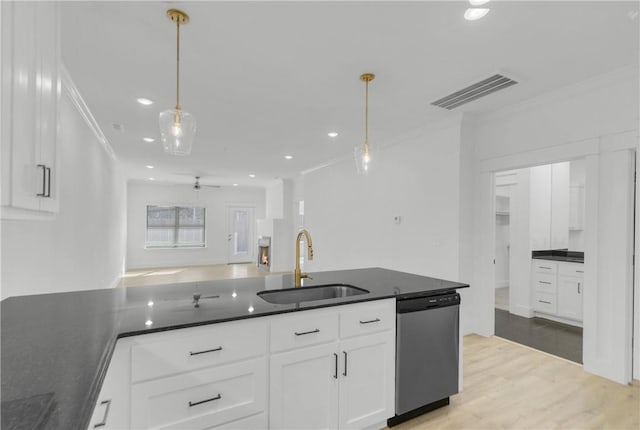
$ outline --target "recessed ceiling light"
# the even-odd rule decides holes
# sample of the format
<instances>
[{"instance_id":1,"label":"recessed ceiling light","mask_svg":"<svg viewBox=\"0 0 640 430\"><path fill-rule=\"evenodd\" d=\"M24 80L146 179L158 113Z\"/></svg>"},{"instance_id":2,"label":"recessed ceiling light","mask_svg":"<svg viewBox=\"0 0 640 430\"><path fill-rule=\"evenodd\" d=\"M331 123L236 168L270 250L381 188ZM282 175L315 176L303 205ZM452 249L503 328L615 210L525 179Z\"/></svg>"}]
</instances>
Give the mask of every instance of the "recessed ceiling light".
<instances>
[{"instance_id":1,"label":"recessed ceiling light","mask_svg":"<svg viewBox=\"0 0 640 430\"><path fill-rule=\"evenodd\" d=\"M469 0L470 5L475 6L481 6L489 2L491 0Z\"/></svg>"},{"instance_id":2,"label":"recessed ceiling light","mask_svg":"<svg viewBox=\"0 0 640 430\"><path fill-rule=\"evenodd\" d=\"M151 169L155 168L154 167L153 165L146 165L146 168Z\"/></svg>"},{"instance_id":3,"label":"recessed ceiling light","mask_svg":"<svg viewBox=\"0 0 640 430\"><path fill-rule=\"evenodd\" d=\"M472 21L480 19L484 17L488 13L490 9L488 8L468 8L465 12L463 17L467 20Z\"/></svg>"},{"instance_id":4,"label":"recessed ceiling light","mask_svg":"<svg viewBox=\"0 0 640 430\"><path fill-rule=\"evenodd\" d=\"M293 158L293 156L289 155L285 155L284 158L288 160L294 159Z\"/></svg>"},{"instance_id":5,"label":"recessed ceiling light","mask_svg":"<svg viewBox=\"0 0 640 430\"><path fill-rule=\"evenodd\" d=\"M250 179L251 178L255 178L257 176L254 174L249 174Z\"/></svg>"},{"instance_id":6,"label":"recessed ceiling light","mask_svg":"<svg viewBox=\"0 0 640 430\"><path fill-rule=\"evenodd\" d=\"M139 103L146 106L149 105L153 104L153 101L145 98L138 98L137 101Z\"/></svg>"},{"instance_id":7,"label":"recessed ceiling light","mask_svg":"<svg viewBox=\"0 0 640 430\"><path fill-rule=\"evenodd\" d=\"M145 325L147 326L151 326L153 323L153 321L151 320L147 320L146 322L145 320Z\"/></svg>"},{"instance_id":8,"label":"recessed ceiling light","mask_svg":"<svg viewBox=\"0 0 640 430\"><path fill-rule=\"evenodd\" d=\"M338 133L336 132L329 132L328 135L329 137L334 138L338 136Z\"/></svg>"},{"instance_id":9,"label":"recessed ceiling light","mask_svg":"<svg viewBox=\"0 0 640 430\"><path fill-rule=\"evenodd\" d=\"M233 186L236 187L239 185L236 183L234 183Z\"/></svg>"},{"instance_id":10,"label":"recessed ceiling light","mask_svg":"<svg viewBox=\"0 0 640 430\"><path fill-rule=\"evenodd\" d=\"M142 139L146 142L151 143L155 141L155 139L150 137L145 137Z\"/></svg>"},{"instance_id":11,"label":"recessed ceiling light","mask_svg":"<svg viewBox=\"0 0 640 430\"><path fill-rule=\"evenodd\" d=\"M150 302L149 300L147 304L148 306L149 307L153 307L154 303L151 299Z\"/></svg>"},{"instance_id":12,"label":"recessed ceiling light","mask_svg":"<svg viewBox=\"0 0 640 430\"><path fill-rule=\"evenodd\" d=\"M149 181L153 181L156 179L152 177L150 177L149 179L148 177Z\"/></svg>"}]
</instances>

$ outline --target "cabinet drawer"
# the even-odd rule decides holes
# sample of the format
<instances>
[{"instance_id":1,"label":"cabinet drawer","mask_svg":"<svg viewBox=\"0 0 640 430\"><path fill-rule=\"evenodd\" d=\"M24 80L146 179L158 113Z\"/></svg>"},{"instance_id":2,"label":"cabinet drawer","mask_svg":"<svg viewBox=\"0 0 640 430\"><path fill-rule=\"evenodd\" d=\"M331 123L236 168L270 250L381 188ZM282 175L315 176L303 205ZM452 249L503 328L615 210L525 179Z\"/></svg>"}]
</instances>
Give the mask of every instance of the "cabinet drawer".
<instances>
[{"instance_id":1,"label":"cabinet drawer","mask_svg":"<svg viewBox=\"0 0 640 430\"><path fill-rule=\"evenodd\" d=\"M374 301L342 307L340 314L340 337L343 338L377 332L395 328L395 299Z\"/></svg>"},{"instance_id":2,"label":"cabinet drawer","mask_svg":"<svg viewBox=\"0 0 640 430\"><path fill-rule=\"evenodd\" d=\"M271 326L271 352L275 352L329 342L337 339L338 335L338 315L337 311L305 311L299 313L287 315L273 319Z\"/></svg>"},{"instance_id":3,"label":"cabinet drawer","mask_svg":"<svg viewBox=\"0 0 640 430\"><path fill-rule=\"evenodd\" d=\"M136 337L132 350L132 382L138 382L193 370L236 361L264 355L266 351L266 325L264 321L240 321L171 331L140 336Z\"/></svg>"},{"instance_id":4,"label":"cabinet drawer","mask_svg":"<svg viewBox=\"0 0 640 430\"><path fill-rule=\"evenodd\" d=\"M534 272L539 273L544 273L557 274L558 263L546 260L540 260L534 259L533 262L534 268Z\"/></svg>"},{"instance_id":5,"label":"cabinet drawer","mask_svg":"<svg viewBox=\"0 0 640 430\"><path fill-rule=\"evenodd\" d=\"M132 385L131 427L135 429L160 429L177 428L204 429L223 424L264 411L266 403L266 358L202 370L138 384Z\"/></svg>"},{"instance_id":6,"label":"cabinet drawer","mask_svg":"<svg viewBox=\"0 0 640 430\"><path fill-rule=\"evenodd\" d=\"M584 264L576 263L564 263L559 265L559 274L562 276L568 276L584 278Z\"/></svg>"},{"instance_id":7,"label":"cabinet drawer","mask_svg":"<svg viewBox=\"0 0 640 430\"><path fill-rule=\"evenodd\" d=\"M556 275L551 274L539 273L534 274L534 291L538 291L550 293L556 294L555 293L557 290L557 282Z\"/></svg>"},{"instance_id":8,"label":"cabinet drawer","mask_svg":"<svg viewBox=\"0 0 640 430\"><path fill-rule=\"evenodd\" d=\"M534 296L534 310L546 313L555 314L557 311L556 295L544 292L535 291Z\"/></svg>"}]
</instances>

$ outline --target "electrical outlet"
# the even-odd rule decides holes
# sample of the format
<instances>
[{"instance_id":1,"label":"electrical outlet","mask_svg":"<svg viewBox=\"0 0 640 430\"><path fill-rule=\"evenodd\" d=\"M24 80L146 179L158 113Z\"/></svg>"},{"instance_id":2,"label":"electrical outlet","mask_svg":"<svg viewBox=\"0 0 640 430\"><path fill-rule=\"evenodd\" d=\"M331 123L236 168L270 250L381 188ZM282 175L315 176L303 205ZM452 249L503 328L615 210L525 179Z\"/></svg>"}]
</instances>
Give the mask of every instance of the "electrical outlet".
<instances>
[{"instance_id":1,"label":"electrical outlet","mask_svg":"<svg viewBox=\"0 0 640 430\"><path fill-rule=\"evenodd\" d=\"M401 216L394 216L394 223L397 224L401 224L401 220L402 220Z\"/></svg>"}]
</instances>

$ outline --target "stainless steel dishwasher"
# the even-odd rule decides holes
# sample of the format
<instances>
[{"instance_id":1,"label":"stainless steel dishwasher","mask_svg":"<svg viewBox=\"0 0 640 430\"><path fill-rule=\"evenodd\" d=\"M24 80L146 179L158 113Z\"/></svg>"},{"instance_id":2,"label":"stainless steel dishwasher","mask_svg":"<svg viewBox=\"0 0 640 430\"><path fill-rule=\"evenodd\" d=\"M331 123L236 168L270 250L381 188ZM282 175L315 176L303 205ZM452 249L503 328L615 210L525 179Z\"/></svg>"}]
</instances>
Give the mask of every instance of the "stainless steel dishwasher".
<instances>
[{"instance_id":1,"label":"stainless steel dishwasher","mask_svg":"<svg viewBox=\"0 0 640 430\"><path fill-rule=\"evenodd\" d=\"M458 393L459 339L459 314L460 294L453 292L449 292L441 295L397 300L396 375L396 416L388 420L388 425L392 426L439 407L449 405L449 396Z\"/></svg>"}]
</instances>

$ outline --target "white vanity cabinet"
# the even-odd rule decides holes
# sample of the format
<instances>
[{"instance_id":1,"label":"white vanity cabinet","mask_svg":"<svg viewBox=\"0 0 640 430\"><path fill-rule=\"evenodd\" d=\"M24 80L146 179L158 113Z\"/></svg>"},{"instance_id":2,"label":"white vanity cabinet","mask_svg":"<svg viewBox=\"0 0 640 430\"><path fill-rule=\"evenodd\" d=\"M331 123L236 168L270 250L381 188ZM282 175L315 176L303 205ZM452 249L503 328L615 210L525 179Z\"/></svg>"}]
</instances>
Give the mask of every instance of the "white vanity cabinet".
<instances>
[{"instance_id":1,"label":"white vanity cabinet","mask_svg":"<svg viewBox=\"0 0 640 430\"><path fill-rule=\"evenodd\" d=\"M55 2L2 2L2 146L2 218L25 218L38 219L59 211L57 130L61 89L60 70L60 41L59 4Z\"/></svg>"},{"instance_id":2,"label":"white vanity cabinet","mask_svg":"<svg viewBox=\"0 0 640 430\"><path fill-rule=\"evenodd\" d=\"M376 425L384 425L386 419L394 416L395 383L395 300L391 299L281 316L271 324L270 401L269 423L271 429L331 429L364 428ZM292 339L286 347L282 339Z\"/></svg>"},{"instance_id":3,"label":"white vanity cabinet","mask_svg":"<svg viewBox=\"0 0 640 430\"><path fill-rule=\"evenodd\" d=\"M533 259L532 270L533 310L548 316L557 317L562 322L573 324L582 322L582 318L584 283L584 264L580 263Z\"/></svg>"}]
</instances>

